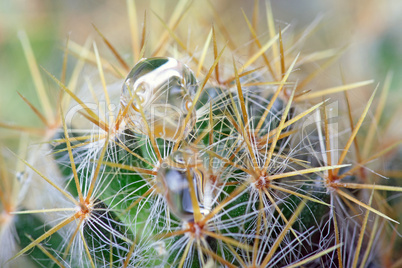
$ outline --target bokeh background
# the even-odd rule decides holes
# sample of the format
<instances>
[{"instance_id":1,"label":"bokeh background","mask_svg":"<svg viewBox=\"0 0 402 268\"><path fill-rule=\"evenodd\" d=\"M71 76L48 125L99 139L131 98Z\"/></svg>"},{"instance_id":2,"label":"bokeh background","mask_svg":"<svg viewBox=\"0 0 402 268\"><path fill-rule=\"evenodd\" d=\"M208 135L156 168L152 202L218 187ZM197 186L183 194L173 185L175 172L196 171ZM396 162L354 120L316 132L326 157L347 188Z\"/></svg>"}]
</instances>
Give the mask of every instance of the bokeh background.
<instances>
[{"instance_id":1,"label":"bokeh background","mask_svg":"<svg viewBox=\"0 0 402 268\"><path fill-rule=\"evenodd\" d=\"M96 25L100 30L124 56L130 53L130 34L127 15L126 1L86 0L81 1L45 0L15 0L11 1L1 0L0 5L0 121L31 126L41 123L18 95L17 91L21 93L37 106L39 102L18 35L19 30L25 31L29 38L38 63L56 75L61 74L63 51L67 36L76 43L83 44L89 36L100 39L92 25ZM340 80L339 70L341 65L344 72L346 82L365 80L372 78L381 83L390 69L395 72L388 103L389 113L402 113L398 108L402 95L402 0L343 0L333 1L311 0L271 0L277 25L291 24L296 31L300 31L317 18L321 18L322 26L315 35L305 43L306 52L347 46L348 48L331 72L326 72L321 79ZM250 35L241 13L241 8L251 18L254 1L224 0L226 1L213 1L221 19L229 29L235 29L239 36L233 36L239 43L246 42ZM136 1L138 15L147 10L148 23L148 31L162 31L163 27L155 18L153 11L166 20L178 1ZM205 23L207 32L213 19L212 13L206 1L194 1L187 19L197 23ZM0 138L12 148L17 132L0 129ZM42 72L49 95L56 95L54 84ZM265 12L265 1L260 1L260 25L266 25ZM351 96L359 100L362 94L371 93L355 91ZM99 45L101 53L110 54L104 45ZM68 70L72 69L74 63L74 59L69 60ZM138 22L141 26L142 14ZM367 99L362 96L362 104Z\"/></svg>"}]
</instances>

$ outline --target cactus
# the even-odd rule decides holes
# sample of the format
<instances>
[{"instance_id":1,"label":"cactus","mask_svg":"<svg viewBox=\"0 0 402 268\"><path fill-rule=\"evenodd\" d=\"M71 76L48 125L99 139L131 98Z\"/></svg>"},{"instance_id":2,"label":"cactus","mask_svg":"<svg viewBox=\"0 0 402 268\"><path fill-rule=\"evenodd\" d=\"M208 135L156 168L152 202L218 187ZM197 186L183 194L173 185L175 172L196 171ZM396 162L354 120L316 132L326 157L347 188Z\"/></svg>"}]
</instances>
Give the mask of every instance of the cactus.
<instances>
[{"instance_id":1,"label":"cactus","mask_svg":"<svg viewBox=\"0 0 402 268\"><path fill-rule=\"evenodd\" d=\"M233 41L227 39L225 25L219 25L220 36L213 25L206 35L198 38L203 48L192 51L180 36L177 29L182 16L173 16L169 24L155 14L165 30L157 44L146 33L147 20L143 22L142 39L135 39L132 68L99 30L100 37L115 56L119 65L113 65L100 56L96 43L91 51L85 45L80 47L78 63L96 64L98 73L93 72L81 91L75 90L74 85L56 77L51 70L43 69L43 73L61 90L56 109L45 115L23 98L45 123L39 145L28 146L22 139L21 152L7 157L19 160L16 172L8 173L2 160L2 224L1 245L13 245L2 251L0 262L11 267L19 262L48 267L360 267L382 267L395 261L401 245L395 226L401 216L397 214L398 194L402 190L393 179L383 179L398 166L400 140L385 145L373 141L392 76L388 75L383 86L375 88L363 109L355 109L349 102L348 91L372 85L371 80L324 88L311 86L310 81L319 75L342 51L332 51L325 54L326 61L319 70L309 72L308 66L314 57L300 49L301 39L295 38L289 27L275 28L271 7L267 1L268 38L259 36L253 24L244 16L252 36L250 47L235 47ZM391 236L396 242L387 253L383 247ZM379 94L379 101L372 121L368 116ZM379 158L390 164L381 170ZM29 41L22 35L24 47L29 47ZM128 1L128 9L135 10L133 1ZM186 9L178 4L178 12L185 13ZM6 195L19 196L17 201Z\"/></svg>"}]
</instances>

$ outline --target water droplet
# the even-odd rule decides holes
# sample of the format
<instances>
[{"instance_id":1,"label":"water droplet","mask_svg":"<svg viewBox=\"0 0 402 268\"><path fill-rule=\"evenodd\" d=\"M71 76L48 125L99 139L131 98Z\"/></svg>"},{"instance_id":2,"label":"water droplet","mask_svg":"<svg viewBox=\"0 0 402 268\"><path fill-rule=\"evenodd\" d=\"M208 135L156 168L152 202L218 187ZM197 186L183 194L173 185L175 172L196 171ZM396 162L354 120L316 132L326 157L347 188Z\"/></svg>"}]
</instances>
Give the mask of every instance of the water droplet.
<instances>
[{"instance_id":1,"label":"water droplet","mask_svg":"<svg viewBox=\"0 0 402 268\"><path fill-rule=\"evenodd\" d=\"M187 148L175 152L166 159L159 169L156 178L156 186L159 192L163 194L168 204L171 211L179 218L183 220L188 221L193 219L194 208L191 200L189 179L192 182L196 195L199 207L202 214L208 213L208 210L205 209L203 205L203 186L205 178L205 173L200 162L197 158L195 151Z\"/></svg>"},{"instance_id":2,"label":"water droplet","mask_svg":"<svg viewBox=\"0 0 402 268\"><path fill-rule=\"evenodd\" d=\"M184 64L172 58L151 58L143 59L134 66L124 82L121 97L121 105L123 110L131 102L132 104L125 119L128 127L134 132L148 135L146 124L149 126L152 133L155 137L173 141L177 140L183 127L185 119L188 114L193 102L193 97L197 89L197 81L192 71ZM195 109L191 114L190 119L185 128L183 137L187 136L195 124L196 116Z\"/></svg>"}]
</instances>

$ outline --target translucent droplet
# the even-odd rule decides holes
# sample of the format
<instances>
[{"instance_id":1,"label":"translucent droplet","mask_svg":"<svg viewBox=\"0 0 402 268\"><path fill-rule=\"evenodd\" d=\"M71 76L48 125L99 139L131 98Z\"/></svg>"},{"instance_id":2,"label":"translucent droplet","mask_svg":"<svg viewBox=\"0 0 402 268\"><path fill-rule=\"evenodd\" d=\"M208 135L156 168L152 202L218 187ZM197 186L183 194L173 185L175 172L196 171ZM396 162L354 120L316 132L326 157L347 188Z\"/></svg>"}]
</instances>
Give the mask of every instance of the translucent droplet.
<instances>
[{"instance_id":1,"label":"translucent droplet","mask_svg":"<svg viewBox=\"0 0 402 268\"><path fill-rule=\"evenodd\" d=\"M151 132L154 137L161 138L172 141L176 141L179 137L183 128L185 119L193 103L193 97L197 89L197 81L192 71L184 64L172 58L148 58L142 60L136 64L127 77L123 85L121 97L121 102L122 110L131 103L125 119L128 127L134 132L149 135L147 128L147 123ZM196 118L195 109L191 114L190 119L184 129L183 137L187 136L194 126Z\"/></svg>"},{"instance_id":2,"label":"translucent droplet","mask_svg":"<svg viewBox=\"0 0 402 268\"><path fill-rule=\"evenodd\" d=\"M164 196L172 212L179 218L187 221L193 219L194 208L191 200L189 178L194 186L194 189L201 214L205 214L209 212L203 207L203 186L205 179L205 173L193 150L189 149L183 149L173 153L171 156L164 161L158 171L156 179L156 187Z\"/></svg>"}]
</instances>

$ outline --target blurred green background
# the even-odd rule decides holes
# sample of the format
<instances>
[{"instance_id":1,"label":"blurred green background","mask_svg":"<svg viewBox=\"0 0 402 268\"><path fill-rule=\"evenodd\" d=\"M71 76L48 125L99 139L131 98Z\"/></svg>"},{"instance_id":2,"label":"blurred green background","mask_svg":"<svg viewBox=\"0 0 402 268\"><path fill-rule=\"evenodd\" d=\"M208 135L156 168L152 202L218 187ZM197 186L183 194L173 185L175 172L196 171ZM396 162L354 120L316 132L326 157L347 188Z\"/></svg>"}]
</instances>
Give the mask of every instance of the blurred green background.
<instances>
[{"instance_id":1,"label":"blurred green background","mask_svg":"<svg viewBox=\"0 0 402 268\"><path fill-rule=\"evenodd\" d=\"M82 1L44 0L15 0L11 1L1 0L0 6L0 121L31 126L40 125L40 122L18 95L17 91L21 93L35 105L39 105L33 83L18 35L19 31L24 30L29 37L38 63L56 75L60 76L63 54L63 47L68 36L77 43L83 44L89 35L96 36L92 23L99 28L123 55L130 53L130 41L126 5L126 1L86 0ZM395 72L389 104L394 113L400 113L397 108L402 97L402 17L402 0L349 0L333 1L311 0L271 0L275 18L279 24L289 23L297 30L302 30L317 17L322 16L323 27L305 45L307 52L319 49L338 48L349 44L349 48L340 61L348 82L364 80L373 78L382 83L388 70L392 69ZM239 35L250 36L241 13L241 7L251 18L253 1L240 1L226 0L213 3L228 28L238 29ZM168 19L177 1L136 1L139 15L147 8L149 20L148 32L163 28L150 10ZM194 1L192 11L195 19L199 18L207 24L213 21L211 11L205 1ZM0 129L0 138L11 148L17 132ZM56 95L54 84L42 74L46 88L54 101ZM262 26L265 22L265 1L260 1ZM336 72L325 75L322 79L340 79ZM69 71L72 67L75 59L69 59ZM141 26L142 14L138 21ZM340 70L338 65L334 70Z\"/></svg>"}]
</instances>

